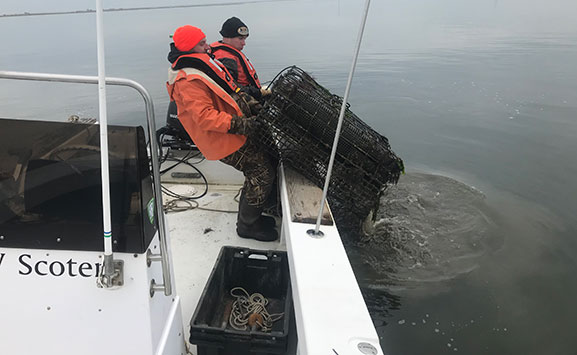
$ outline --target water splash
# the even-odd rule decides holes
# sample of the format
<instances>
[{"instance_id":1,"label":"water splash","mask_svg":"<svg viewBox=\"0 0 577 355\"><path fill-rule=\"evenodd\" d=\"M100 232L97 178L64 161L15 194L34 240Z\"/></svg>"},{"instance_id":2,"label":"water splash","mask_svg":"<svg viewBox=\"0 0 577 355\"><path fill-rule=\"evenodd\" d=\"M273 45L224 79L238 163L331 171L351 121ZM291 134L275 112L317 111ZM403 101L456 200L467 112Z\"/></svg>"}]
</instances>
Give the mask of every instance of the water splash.
<instances>
[{"instance_id":1,"label":"water splash","mask_svg":"<svg viewBox=\"0 0 577 355\"><path fill-rule=\"evenodd\" d=\"M398 184L389 188L381 199L380 209L373 222L365 228L365 233L352 249L352 259L371 270L371 283L375 284L407 282L440 281L451 279L461 274L469 272L477 268L480 257L491 250L489 240L494 237L494 223L485 202L484 195L478 190L450 178L436 175L416 173L403 175Z\"/></svg>"}]
</instances>

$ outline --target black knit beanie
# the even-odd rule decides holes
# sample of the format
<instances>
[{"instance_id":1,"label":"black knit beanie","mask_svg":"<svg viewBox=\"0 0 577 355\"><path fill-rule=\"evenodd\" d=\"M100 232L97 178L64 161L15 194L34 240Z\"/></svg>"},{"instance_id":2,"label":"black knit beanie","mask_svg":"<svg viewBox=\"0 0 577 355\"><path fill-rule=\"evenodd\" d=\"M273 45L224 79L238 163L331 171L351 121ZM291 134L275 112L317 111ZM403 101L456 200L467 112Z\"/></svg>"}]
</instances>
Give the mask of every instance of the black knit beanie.
<instances>
[{"instance_id":1,"label":"black knit beanie","mask_svg":"<svg viewBox=\"0 0 577 355\"><path fill-rule=\"evenodd\" d=\"M248 38L249 32L248 28L238 17L231 17L224 22L220 31L220 34L224 37L228 38L232 38L242 36L247 36Z\"/></svg>"}]
</instances>

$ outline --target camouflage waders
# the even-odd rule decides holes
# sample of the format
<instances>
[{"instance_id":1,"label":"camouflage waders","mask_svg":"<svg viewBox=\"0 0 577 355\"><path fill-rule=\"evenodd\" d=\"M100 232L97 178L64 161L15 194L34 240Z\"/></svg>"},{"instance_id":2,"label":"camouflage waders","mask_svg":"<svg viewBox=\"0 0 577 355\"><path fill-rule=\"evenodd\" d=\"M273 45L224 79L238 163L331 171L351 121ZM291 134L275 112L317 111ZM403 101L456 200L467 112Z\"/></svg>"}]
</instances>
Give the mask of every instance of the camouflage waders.
<instances>
[{"instance_id":1,"label":"camouflage waders","mask_svg":"<svg viewBox=\"0 0 577 355\"><path fill-rule=\"evenodd\" d=\"M243 188L243 195L249 205L254 207L261 208L265 203L271 191L276 178L276 164L269 155L256 147L249 138L244 145L237 151L221 160L222 162L235 168L243 173L245 177Z\"/></svg>"}]
</instances>

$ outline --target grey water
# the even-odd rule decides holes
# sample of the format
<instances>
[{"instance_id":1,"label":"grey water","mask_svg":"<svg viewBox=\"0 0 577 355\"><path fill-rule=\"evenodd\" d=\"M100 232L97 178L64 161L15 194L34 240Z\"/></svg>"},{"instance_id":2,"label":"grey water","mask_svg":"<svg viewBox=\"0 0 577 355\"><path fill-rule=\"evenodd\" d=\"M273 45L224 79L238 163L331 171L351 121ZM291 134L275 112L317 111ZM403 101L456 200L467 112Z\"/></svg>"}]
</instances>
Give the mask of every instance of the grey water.
<instances>
[{"instance_id":1,"label":"grey water","mask_svg":"<svg viewBox=\"0 0 577 355\"><path fill-rule=\"evenodd\" d=\"M567 0L542 1L532 0L445 0L385 1L373 0L349 100L353 112L389 139L393 149L404 161L408 172L382 197L380 209L364 235L346 235L346 247L386 354L577 354L577 178L577 24L574 20L577 3ZM251 31L245 50L263 81L270 80L284 67L297 64L336 94L343 95L364 4L361 0L311 1L270 2L147 11L105 13L106 75L140 81L152 94L159 127L164 123L168 101L165 87L169 36L179 25L190 24L203 28L210 42L217 40L221 22L233 15L245 20ZM67 15L0 18L0 70L97 75L95 14ZM65 121L70 115L98 117L97 86L0 81L0 117ZM142 99L128 88L108 88L109 123L144 124ZM92 1L59 0L48 2L2 0L0 14L94 9ZM105 0L104 7L156 6L154 1L116 1L112 4ZM212 2L173 1L175 5Z\"/></svg>"}]
</instances>

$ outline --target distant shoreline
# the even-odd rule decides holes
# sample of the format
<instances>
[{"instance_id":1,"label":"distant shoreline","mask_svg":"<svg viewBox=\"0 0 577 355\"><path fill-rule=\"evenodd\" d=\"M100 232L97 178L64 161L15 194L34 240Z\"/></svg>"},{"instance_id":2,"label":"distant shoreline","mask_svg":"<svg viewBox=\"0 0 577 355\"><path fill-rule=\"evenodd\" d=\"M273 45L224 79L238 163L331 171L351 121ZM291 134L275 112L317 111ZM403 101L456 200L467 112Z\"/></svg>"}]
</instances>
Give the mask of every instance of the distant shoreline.
<instances>
[{"instance_id":1,"label":"distant shoreline","mask_svg":"<svg viewBox=\"0 0 577 355\"><path fill-rule=\"evenodd\" d=\"M239 5L253 3L288 1L296 1L294 0L246 0L248 1L231 2L215 3L180 5L153 6L145 7L121 8L113 8L103 9L103 12L139 11L146 10L171 9L180 8L206 7L215 6L222 6ZM27 12L8 14L0 14L0 18L15 17L41 16L58 15L83 14L94 13L97 11L93 9L87 9L83 10L66 11L46 12Z\"/></svg>"}]
</instances>

